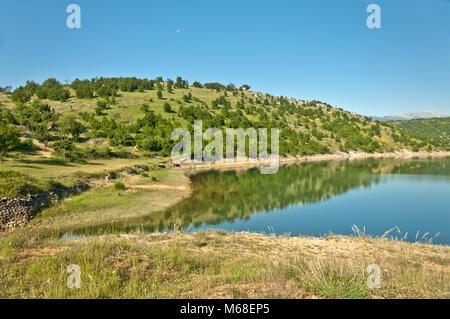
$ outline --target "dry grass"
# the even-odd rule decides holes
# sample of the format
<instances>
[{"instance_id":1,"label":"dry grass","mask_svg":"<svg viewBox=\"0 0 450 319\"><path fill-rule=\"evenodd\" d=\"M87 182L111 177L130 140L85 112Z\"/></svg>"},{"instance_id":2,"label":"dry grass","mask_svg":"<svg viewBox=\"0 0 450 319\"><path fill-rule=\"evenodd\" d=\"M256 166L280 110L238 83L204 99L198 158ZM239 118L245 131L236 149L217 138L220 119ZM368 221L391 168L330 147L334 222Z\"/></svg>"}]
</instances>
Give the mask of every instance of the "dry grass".
<instances>
[{"instance_id":1,"label":"dry grass","mask_svg":"<svg viewBox=\"0 0 450 319\"><path fill-rule=\"evenodd\" d=\"M0 297L75 298L308 298L449 298L450 268L450 247L400 242L362 237L329 236L321 238L272 236L244 233L228 233L208 231L197 233L110 235L74 241L60 241L56 239L17 233L2 236L0 242L1 255L0 264ZM79 264L82 272L82 287L78 289L68 289L65 284L67 276L66 267L71 264ZM365 270L369 264L378 264L382 271L380 289L369 289L366 284L368 274Z\"/></svg>"}]
</instances>

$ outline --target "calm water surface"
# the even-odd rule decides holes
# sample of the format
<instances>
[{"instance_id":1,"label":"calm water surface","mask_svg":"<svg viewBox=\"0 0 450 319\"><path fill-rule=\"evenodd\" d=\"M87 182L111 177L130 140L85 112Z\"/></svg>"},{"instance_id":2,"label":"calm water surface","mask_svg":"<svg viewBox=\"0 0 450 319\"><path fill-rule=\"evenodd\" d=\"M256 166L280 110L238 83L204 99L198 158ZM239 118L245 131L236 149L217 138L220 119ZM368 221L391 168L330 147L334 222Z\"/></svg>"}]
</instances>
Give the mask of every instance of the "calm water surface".
<instances>
[{"instance_id":1,"label":"calm water surface","mask_svg":"<svg viewBox=\"0 0 450 319\"><path fill-rule=\"evenodd\" d=\"M338 161L302 164L281 168L275 175L261 175L257 169L242 172L230 171L226 172L210 171L191 176L194 191L192 196L166 211L120 224L92 228L73 230L72 234L79 235L95 234L100 231L113 232L126 232L139 229L149 232L160 231L168 231L181 228L186 231L214 228L229 231L245 231L297 235L309 235L318 236L329 233L340 234L353 234L352 225L356 225L370 235L380 236L388 230L397 227L389 233L389 237L406 237L406 241L426 240L435 236L433 243L450 245L450 158L403 160L393 159L375 159L352 161Z\"/></svg>"}]
</instances>

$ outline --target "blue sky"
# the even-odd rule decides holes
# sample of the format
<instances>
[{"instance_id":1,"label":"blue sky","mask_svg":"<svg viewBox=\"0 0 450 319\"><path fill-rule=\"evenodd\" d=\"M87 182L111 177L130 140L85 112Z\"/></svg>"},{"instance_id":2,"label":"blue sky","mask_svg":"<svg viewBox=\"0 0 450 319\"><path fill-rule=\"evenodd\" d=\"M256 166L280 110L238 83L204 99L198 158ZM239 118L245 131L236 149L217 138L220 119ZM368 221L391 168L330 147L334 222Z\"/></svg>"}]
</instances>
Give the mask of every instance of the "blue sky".
<instances>
[{"instance_id":1,"label":"blue sky","mask_svg":"<svg viewBox=\"0 0 450 319\"><path fill-rule=\"evenodd\" d=\"M320 100L345 109L363 114L382 115L420 110L432 110L450 114L450 0L328 0L256 1L172 0L168 1L138 0L119 1L93 0L2 0L0 6L0 86L24 84L26 80L42 81L49 77L55 77L61 81L106 76L131 76L151 78L158 76L174 79L178 75L191 81L250 84L254 90L272 94L311 100ZM74 2L81 7L82 29L68 29L66 7ZM374 2L381 7L381 29L368 29L366 7Z\"/></svg>"}]
</instances>

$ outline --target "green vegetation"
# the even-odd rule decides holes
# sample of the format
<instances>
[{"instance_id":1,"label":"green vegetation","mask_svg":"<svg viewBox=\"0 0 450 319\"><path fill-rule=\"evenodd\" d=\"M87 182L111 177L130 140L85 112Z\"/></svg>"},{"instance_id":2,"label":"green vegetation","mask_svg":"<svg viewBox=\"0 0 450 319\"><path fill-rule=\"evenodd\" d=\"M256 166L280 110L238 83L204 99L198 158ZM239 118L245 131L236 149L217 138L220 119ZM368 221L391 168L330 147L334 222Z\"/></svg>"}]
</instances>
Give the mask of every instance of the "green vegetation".
<instances>
[{"instance_id":1,"label":"green vegetation","mask_svg":"<svg viewBox=\"0 0 450 319\"><path fill-rule=\"evenodd\" d=\"M121 182L117 182L116 184L115 182L114 188L117 190L125 190L126 188L125 184Z\"/></svg>"},{"instance_id":2,"label":"green vegetation","mask_svg":"<svg viewBox=\"0 0 450 319\"><path fill-rule=\"evenodd\" d=\"M14 148L19 145L19 141L20 133L19 129L16 128L9 125L0 123L0 161L3 162L3 159L6 154Z\"/></svg>"},{"instance_id":3,"label":"green vegetation","mask_svg":"<svg viewBox=\"0 0 450 319\"><path fill-rule=\"evenodd\" d=\"M125 236L104 236L74 240L62 240L53 236L44 236L38 232L23 231L0 236L0 298L319 298L449 298L448 283L450 279L449 247L414 244L362 237L327 236L323 238L314 238L275 236L241 233L205 232L186 234L179 233L144 235L139 233ZM380 290L367 288L367 266L374 263L378 264L382 270ZM68 278L67 267L72 264L79 264L81 272L81 284L79 289L69 289L66 283Z\"/></svg>"},{"instance_id":4,"label":"green vegetation","mask_svg":"<svg viewBox=\"0 0 450 319\"><path fill-rule=\"evenodd\" d=\"M450 147L450 117L446 118L419 119L404 121L400 121L390 122L395 128L403 130L414 136L424 139L430 140L436 144L446 145L444 146Z\"/></svg>"},{"instance_id":5,"label":"green vegetation","mask_svg":"<svg viewBox=\"0 0 450 319\"><path fill-rule=\"evenodd\" d=\"M60 182L52 179L39 180L28 175L11 170L0 170L0 197L13 197L11 198L23 197L29 194L38 194L54 190L60 187L66 186Z\"/></svg>"},{"instance_id":6,"label":"green vegetation","mask_svg":"<svg viewBox=\"0 0 450 319\"><path fill-rule=\"evenodd\" d=\"M237 88L234 84L204 83L195 82L192 86L180 77L173 81L169 79L165 81L160 77L153 80L132 78L98 78L90 80L76 80L66 86L52 78L40 84L30 81L10 94L0 93L4 106L0 106L0 121L7 125L20 125L22 132L43 143L46 150L48 145L56 157L66 161L72 161L93 158L80 151L87 142L94 140L112 147L122 148L136 155L153 154L168 155L176 141L171 141L171 132L178 127L185 127L193 131L193 120L203 120L203 128L216 127L223 131L227 128L280 128L280 154L306 155L356 151L373 152L384 152L404 149L428 151L442 148L438 143L415 137L386 123L372 121L368 118L353 114L318 101L303 101L253 92L247 84Z\"/></svg>"}]
</instances>

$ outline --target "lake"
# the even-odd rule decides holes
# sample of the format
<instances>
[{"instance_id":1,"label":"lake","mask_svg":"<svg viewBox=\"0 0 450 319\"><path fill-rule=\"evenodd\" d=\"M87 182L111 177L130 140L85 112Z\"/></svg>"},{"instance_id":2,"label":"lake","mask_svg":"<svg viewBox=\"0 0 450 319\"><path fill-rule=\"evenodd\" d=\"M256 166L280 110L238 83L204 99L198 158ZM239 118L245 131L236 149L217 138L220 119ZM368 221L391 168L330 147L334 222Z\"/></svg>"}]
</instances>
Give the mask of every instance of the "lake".
<instances>
[{"instance_id":1,"label":"lake","mask_svg":"<svg viewBox=\"0 0 450 319\"><path fill-rule=\"evenodd\" d=\"M191 176L193 195L168 210L124 223L106 226L101 230L109 232L126 232L138 229L148 232L175 230L194 231L208 229L215 229L229 231L246 231L280 235L285 234L293 236L302 235L319 236L330 233L348 235L358 232L355 227L369 235L397 238L412 242L419 241L450 245L450 157L437 159L369 159L303 163L286 167L280 167L278 173L271 175L261 175L256 168L245 171L208 171ZM75 235L88 235L98 232L100 227L73 230Z\"/></svg>"}]
</instances>

